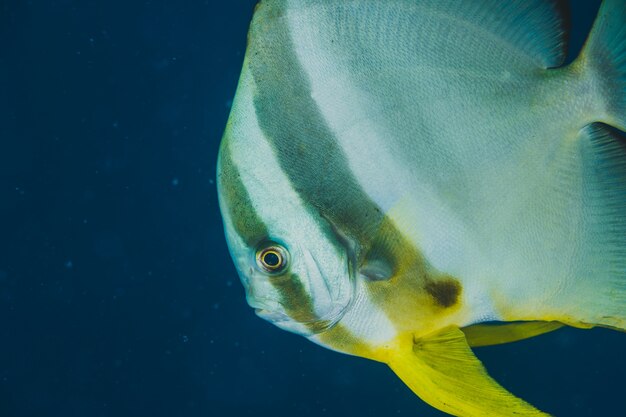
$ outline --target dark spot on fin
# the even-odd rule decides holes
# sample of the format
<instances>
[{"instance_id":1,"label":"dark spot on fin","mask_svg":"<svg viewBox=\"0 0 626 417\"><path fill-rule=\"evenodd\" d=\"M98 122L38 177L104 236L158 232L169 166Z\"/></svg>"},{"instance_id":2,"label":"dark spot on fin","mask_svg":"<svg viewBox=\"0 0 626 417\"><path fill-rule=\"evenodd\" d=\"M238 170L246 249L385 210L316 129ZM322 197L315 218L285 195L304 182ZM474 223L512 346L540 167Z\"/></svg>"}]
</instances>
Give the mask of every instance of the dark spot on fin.
<instances>
[{"instance_id":1,"label":"dark spot on fin","mask_svg":"<svg viewBox=\"0 0 626 417\"><path fill-rule=\"evenodd\" d=\"M428 282L425 287L426 291L430 294L438 306L445 308L451 307L457 304L461 291L461 286L458 281L450 277L447 277L440 280Z\"/></svg>"}]
</instances>

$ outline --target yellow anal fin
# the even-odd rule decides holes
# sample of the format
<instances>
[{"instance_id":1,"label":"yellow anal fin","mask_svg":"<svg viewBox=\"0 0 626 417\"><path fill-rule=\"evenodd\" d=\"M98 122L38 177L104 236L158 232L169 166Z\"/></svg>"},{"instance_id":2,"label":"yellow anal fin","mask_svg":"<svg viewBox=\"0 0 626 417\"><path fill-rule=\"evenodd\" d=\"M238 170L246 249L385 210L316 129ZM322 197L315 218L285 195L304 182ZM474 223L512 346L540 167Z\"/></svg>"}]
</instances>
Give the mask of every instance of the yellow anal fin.
<instances>
[{"instance_id":1,"label":"yellow anal fin","mask_svg":"<svg viewBox=\"0 0 626 417\"><path fill-rule=\"evenodd\" d=\"M541 335L558 329L564 326L561 322L549 322L533 321L531 322L517 322L502 324L479 324L463 328L462 330L470 347L475 347L488 346L509 343Z\"/></svg>"},{"instance_id":2,"label":"yellow anal fin","mask_svg":"<svg viewBox=\"0 0 626 417\"><path fill-rule=\"evenodd\" d=\"M397 347L386 353L384 360L396 374L413 392L430 405L452 415L466 417L549 416L511 394L488 375L482 364L475 356L469 346L462 331L455 327L448 327L433 335L413 340L407 339L398 343Z\"/></svg>"}]
</instances>

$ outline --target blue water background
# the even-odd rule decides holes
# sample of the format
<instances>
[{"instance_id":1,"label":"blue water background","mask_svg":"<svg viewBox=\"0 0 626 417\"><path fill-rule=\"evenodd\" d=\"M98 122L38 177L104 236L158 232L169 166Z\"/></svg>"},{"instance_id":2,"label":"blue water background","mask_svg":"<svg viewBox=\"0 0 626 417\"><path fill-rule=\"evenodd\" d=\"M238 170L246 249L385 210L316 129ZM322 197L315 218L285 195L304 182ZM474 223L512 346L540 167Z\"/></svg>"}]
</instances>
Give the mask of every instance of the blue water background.
<instances>
[{"instance_id":1,"label":"blue water background","mask_svg":"<svg viewBox=\"0 0 626 417\"><path fill-rule=\"evenodd\" d=\"M384 365L331 352L258 319L248 307L224 242L215 188L216 154L237 82L254 1L0 0L0 417L61 416L168 416L437 416L444 415L421 402ZM609 330L566 330L510 345L477 349L477 353L496 380L535 405L558 416L624 416L626 335ZM580 48L597 9L598 1L580 1L573 5L573 50Z\"/></svg>"}]
</instances>

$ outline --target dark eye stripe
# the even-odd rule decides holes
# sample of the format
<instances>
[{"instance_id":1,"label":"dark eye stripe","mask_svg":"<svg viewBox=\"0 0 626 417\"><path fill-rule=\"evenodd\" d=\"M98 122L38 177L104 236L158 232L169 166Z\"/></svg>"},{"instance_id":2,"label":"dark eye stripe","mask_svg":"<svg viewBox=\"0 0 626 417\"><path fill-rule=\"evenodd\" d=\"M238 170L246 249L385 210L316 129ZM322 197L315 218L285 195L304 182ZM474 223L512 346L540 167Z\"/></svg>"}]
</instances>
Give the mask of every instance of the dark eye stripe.
<instances>
[{"instance_id":1,"label":"dark eye stripe","mask_svg":"<svg viewBox=\"0 0 626 417\"><path fill-rule=\"evenodd\" d=\"M276 282L273 284L279 293L281 298L281 304L289 316L294 320L305 325L312 331L325 326L325 324L319 321L320 319L315 312L314 301L307 292L298 274L291 274L289 279Z\"/></svg>"},{"instance_id":2,"label":"dark eye stripe","mask_svg":"<svg viewBox=\"0 0 626 417\"><path fill-rule=\"evenodd\" d=\"M237 166L233 163L232 158L230 144L231 138L227 129L222 141L219 152L217 174L218 192L222 211L226 210L236 232L246 243L250 247L255 247L257 243L268 236L268 231L267 227L256 211L253 205L249 195L241 179Z\"/></svg>"}]
</instances>

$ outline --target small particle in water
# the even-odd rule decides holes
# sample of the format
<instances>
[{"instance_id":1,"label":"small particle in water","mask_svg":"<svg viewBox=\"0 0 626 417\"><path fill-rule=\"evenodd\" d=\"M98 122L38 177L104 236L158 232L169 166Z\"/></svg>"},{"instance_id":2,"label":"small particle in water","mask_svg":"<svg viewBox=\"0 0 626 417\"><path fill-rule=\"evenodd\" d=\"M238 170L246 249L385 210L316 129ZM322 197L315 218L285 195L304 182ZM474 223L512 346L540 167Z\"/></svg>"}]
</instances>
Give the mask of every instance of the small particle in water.
<instances>
[{"instance_id":1,"label":"small particle in water","mask_svg":"<svg viewBox=\"0 0 626 417\"><path fill-rule=\"evenodd\" d=\"M176 187L177 186L179 185L179 179L177 178L173 178L171 182L172 186Z\"/></svg>"},{"instance_id":2,"label":"small particle in water","mask_svg":"<svg viewBox=\"0 0 626 417\"><path fill-rule=\"evenodd\" d=\"M74 265L72 260L67 260L64 265L68 269L73 269L73 267Z\"/></svg>"},{"instance_id":3,"label":"small particle in water","mask_svg":"<svg viewBox=\"0 0 626 417\"><path fill-rule=\"evenodd\" d=\"M189 340L188 336L187 335L183 335L182 338L183 343L187 343Z\"/></svg>"}]
</instances>

